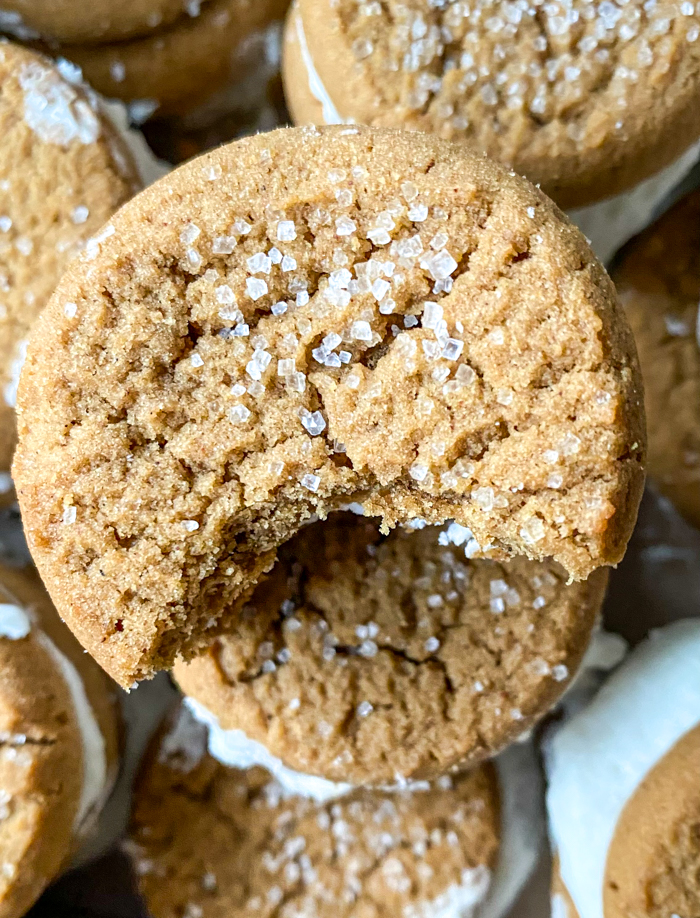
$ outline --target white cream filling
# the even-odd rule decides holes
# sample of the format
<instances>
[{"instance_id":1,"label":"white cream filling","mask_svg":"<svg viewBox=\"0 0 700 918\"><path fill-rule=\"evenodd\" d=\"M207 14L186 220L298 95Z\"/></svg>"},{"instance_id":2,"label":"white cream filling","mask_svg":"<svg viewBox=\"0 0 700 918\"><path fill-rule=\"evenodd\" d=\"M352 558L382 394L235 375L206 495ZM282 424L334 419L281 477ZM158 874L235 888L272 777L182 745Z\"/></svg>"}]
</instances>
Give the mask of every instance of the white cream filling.
<instances>
[{"instance_id":1,"label":"white cream filling","mask_svg":"<svg viewBox=\"0 0 700 918\"><path fill-rule=\"evenodd\" d=\"M533 870L537 860L544 832L544 823L541 799L541 778L532 745L528 743L513 746L496 759L501 803L501 833L498 866L492 877L484 870L466 872L463 885L455 884L432 904L429 918L501 918L513 903ZM196 719L208 727L208 750L213 757L227 766L242 769L260 765L272 774L286 795L310 798L323 803L351 792L355 787L348 783L336 783L289 769L261 744L250 739L241 730L223 730L214 715L193 698L186 698L184 703ZM411 789L424 792L430 789L429 782L404 782L381 790L387 791Z\"/></svg>"},{"instance_id":2,"label":"white cream filling","mask_svg":"<svg viewBox=\"0 0 700 918\"><path fill-rule=\"evenodd\" d=\"M700 620L685 620L652 633L651 637L636 649L604 685L587 708L583 709L555 733L548 744L546 760L548 777L547 806L552 842L559 856L562 879L581 918L603 918L603 889L607 853L623 808L650 769L690 730L700 723Z\"/></svg>"},{"instance_id":3,"label":"white cream filling","mask_svg":"<svg viewBox=\"0 0 700 918\"><path fill-rule=\"evenodd\" d=\"M73 827L75 833L79 835L89 829L105 801L111 787L108 771L105 740L94 712L88 698L83 681L74 665L43 632L39 631L37 635L38 640L55 661L69 689L79 728L82 742L83 778L81 793Z\"/></svg>"},{"instance_id":4,"label":"white cream filling","mask_svg":"<svg viewBox=\"0 0 700 918\"><path fill-rule=\"evenodd\" d=\"M308 47L301 15L297 10L295 14L295 26L301 55L306 71L310 90L313 97L322 105L324 124L340 124L353 123L351 119L343 119L337 110L316 69Z\"/></svg>"},{"instance_id":5,"label":"white cream filling","mask_svg":"<svg viewBox=\"0 0 700 918\"><path fill-rule=\"evenodd\" d=\"M111 783L108 772L105 740L89 700L82 680L75 666L37 625L32 626L32 615L19 605L11 603L0 603L0 638L19 640L28 636L32 630L35 638L53 659L69 690L82 741L83 779L80 797L73 828L76 834L80 834L89 826L91 817L96 816L110 791Z\"/></svg>"}]
</instances>

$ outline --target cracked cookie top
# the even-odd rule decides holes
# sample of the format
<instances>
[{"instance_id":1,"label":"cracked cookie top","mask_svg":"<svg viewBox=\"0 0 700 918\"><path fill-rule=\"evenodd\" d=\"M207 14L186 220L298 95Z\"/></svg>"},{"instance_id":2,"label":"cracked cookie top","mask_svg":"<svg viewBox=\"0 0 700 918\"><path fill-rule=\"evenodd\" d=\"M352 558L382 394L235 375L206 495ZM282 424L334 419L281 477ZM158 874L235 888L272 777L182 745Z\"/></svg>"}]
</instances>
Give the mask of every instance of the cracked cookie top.
<instances>
[{"instance_id":1,"label":"cracked cookie top","mask_svg":"<svg viewBox=\"0 0 700 918\"><path fill-rule=\"evenodd\" d=\"M20 386L21 437L14 468L29 546L62 616L103 667L125 686L199 650L235 621L241 604L274 560L275 552L307 520L358 499L387 526L419 517L436 524L452 518L469 529L472 554L557 559L576 580L623 557L642 491L645 438L639 374L633 340L610 280L579 233L546 197L522 179L457 145L426 135L360 128L288 129L239 141L183 166L121 209L64 277L33 333Z\"/></svg>"},{"instance_id":2,"label":"cracked cookie top","mask_svg":"<svg viewBox=\"0 0 700 918\"><path fill-rule=\"evenodd\" d=\"M25 914L47 885L59 874L92 826L114 778L118 749L115 703L103 675L60 622L37 577L28 570L16 570L0 565L0 865L0 914L5 918L17 918Z\"/></svg>"},{"instance_id":3,"label":"cracked cookie top","mask_svg":"<svg viewBox=\"0 0 700 918\"><path fill-rule=\"evenodd\" d=\"M464 553L464 533L454 523L446 529L395 530L383 538L376 524L345 512L307 527L280 549L277 565L245 607L235 633L220 637L206 654L173 670L181 689L214 712L223 729L241 729L294 769L340 782L374 785L439 776L453 766L489 757L524 733L552 706L578 668L602 601L607 576L600 570L585 583L568 585L560 565L521 558L506 562L467 559Z\"/></svg>"},{"instance_id":4,"label":"cracked cookie top","mask_svg":"<svg viewBox=\"0 0 700 918\"><path fill-rule=\"evenodd\" d=\"M293 112L300 123L319 115L335 108L335 119L434 132L446 138L465 141L515 169L543 187L562 207L578 206L619 192L661 169L700 136L700 10L695 3L670 0L477 0L468 2L418 0L297 0L298 13L289 17L284 81Z\"/></svg>"},{"instance_id":5,"label":"cracked cookie top","mask_svg":"<svg viewBox=\"0 0 700 918\"><path fill-rule=\"evenodd\" d=\"M615 266L614 279L635 336L645 383L645 400L649 434L649 473L659 488L691 522L700 527L700 322L698 302L700 298L700 192L693 192L680 201L652 226L626 246Z\"/></svg>"},{"instance_id":6,"label":"cracked cookie top","mask_svg":"<svg viewBox=\"0 0 700 918\"><path fill-rule=\"evenodd\" d=\"M499 848L499 790L491 764L420 790L383 792L360 789L325 803L285 795L279 785L261 767L242 771L221 765L206 753L206 731L183 709L171 730L155 742L136 786L129 847L149 914L156 918L178 915L207 917L266 918L311 915L321 918L377 918L389 914L413 918L439 914L469 915L488 896Z\"/></svg>"}]
</instances>

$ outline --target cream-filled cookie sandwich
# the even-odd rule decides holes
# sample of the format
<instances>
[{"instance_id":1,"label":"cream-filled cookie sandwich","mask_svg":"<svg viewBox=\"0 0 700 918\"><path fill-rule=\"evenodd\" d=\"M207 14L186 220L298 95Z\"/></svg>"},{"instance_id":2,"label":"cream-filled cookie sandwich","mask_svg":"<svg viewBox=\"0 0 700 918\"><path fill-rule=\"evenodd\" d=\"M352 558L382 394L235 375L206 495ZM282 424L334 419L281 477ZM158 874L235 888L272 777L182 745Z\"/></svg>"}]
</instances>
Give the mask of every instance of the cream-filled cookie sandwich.
<instances>
[{"instance_id":1,"label":"cream-filled cookie sandwich","mask_svg":"<svg viewBox=\"0 0 700 918\"><path fill-rule=\"evenodd\" d=\"M663 918L698 914L700 899L697 865L700 859L700 842L697 829L700 809L700 620L690 618L652 633L609 678L590 703L559 728L549 741L546 759L548 779L547 804L551 841L556 859L552 914L566 918Z\"/></svg>"}]
</instances>

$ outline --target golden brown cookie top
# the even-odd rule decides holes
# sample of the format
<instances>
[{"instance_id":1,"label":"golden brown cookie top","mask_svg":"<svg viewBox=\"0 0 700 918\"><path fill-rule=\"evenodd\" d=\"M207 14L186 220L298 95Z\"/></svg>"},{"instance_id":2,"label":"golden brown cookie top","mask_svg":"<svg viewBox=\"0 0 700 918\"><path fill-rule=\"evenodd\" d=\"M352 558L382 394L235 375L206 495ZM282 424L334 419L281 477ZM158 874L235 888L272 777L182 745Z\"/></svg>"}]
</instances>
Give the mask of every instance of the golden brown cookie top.
<instances>
[{"instance_id":1,"label":"golden brown cookie top","mask_svg":"<svg viewBox=\"0 0 700 918\"><path fill-rule=\"evenodd\" d=\"M323 918L352 915L373 918L389 914L417 918L442 905L474 905L486 895L500 844L498 791L493 767L488 764L462 776L443 780L430 790L386 792L359 790L323 804L297 797L287 797L268 773L258 767L245 771L224 767L206 754L206 735L183 708L175 732L162 737L147 759L136 788L131 830L133 855L142 893L152 918L195 913L203 918L311 914Z\"/></svg>"},{"instance_id":2,"label":"golden brown cookie top","mask_svg":"<svg viewBox=\"0 0 700 918\"><path fill-rule=\"evenodd\" d=\"M602 570L585 583L566 585L566 575L559 565L520 558L507 562L466 559L462 546L448 542L465 538L457 525L441 531L432 526L418 531L394 530L384 538L374 523L343 512L306 528L280 549L277 565L246 606L234 632L218 638L206 654L173 670L181 688L211 711L224 729L240 729L297 771L317 774L333 781L376 785L402 778L433 778L457 764L489 757L529 729L554 703L575 673L601 605L606 579Z\"/></svg>"},{"instance_id":3,"label":"golden brown cookie top","mask_svg":"<svg viewBox=\"0 0 700 918\"><path fill-rule=\"evenodd\" d=\"M22 39L43 37L54 41L90 44L121 40L146 34L164 27L177 18L197 17L203 4L210 0L92 0L85 2L78 0L2 0L0 7L0 27Z\"/></svg>"},{"instance_id":4,"label":"golden brown cookie top","mask_svg":"<svg viewBox=\"0 0 700 918\"><path fill-rule=\"evenodd\" d=\"M649 437L649 473L656 484L691 522L700 525L700 325L698 319L698 304L700 300L700 192L693 192L682 199L652 226L624 248L614 270L614 278L636 339L645 385L645 398Z\"/></svg>"},{"instance_id":5,"label":"golden brown cookie top","mask_svg":"<svg viewBox=\"0 0 700 918\"><path fill-rule=\"evenodd\" d=\"M103 677L60 622L40 584L30 571L0 567L0 836L0 914L5 918L20 918L69 860L90 828L111 781L117 757L117 728L114 704ZM85 746L100 733L102 747ZM85 724L85 705L90 705L92 722ZM105 783L98 788L94 782L104 779ZM93 759L87 768L85 754Z\"/></svg>"},{"instance_id":6,"label":"golden brown cookie top","mask_svg":"<svg viewBox=\"0 0 700 918\"><path fill-rule=\"evenodd\" d=\"M21 444L14 467L30 547L61 613L84 645L118 681L127 685L208 644L221 618L229 621L283 543L315 512L322 516L356 498L389 526L418 517L437 523L452 518L472 531L477 553L556 558L575 579L620 560L633 525L643 482L644 433L639 376L633 340L609 279L580 234L539 191L495 164L430 135L353 128L286 129L226 146L177 170L126 205L69 271L35 329L21 382Z\"/></svg>"},{"instance_id":7,"label":"golden brown cookie top","mask_svg":"<svg viewBox=\"0 0 700 918\"><path fill-rule=\"evenodd\" d=\"M100 114L93 99L45 58L11 43L0 41L0 386L0 469L8 469L15 440L14 408L17 384L31 324L49 298L68 263L119 206L136 191L137 181L131 157L109 121Z\"/></svg>"},{"instance_id":8,"label":"golden brown cookie top","mask_svg":"<svg viewBox=\"0 0 700 918\"><path fill-rule=\"evenodd\" d=\"M432 3L427 0L390 0L382 4L361 0L298 0L305 39L318 76L342 117L374 125L410 127L466 141L540 184L562 206L575 206L619 192L663 167L700 135L700 13L693 4L666 0L624 2L579 0L528 3L524 0L477 0L473 2Z\"/></svg>"}]
</instances>

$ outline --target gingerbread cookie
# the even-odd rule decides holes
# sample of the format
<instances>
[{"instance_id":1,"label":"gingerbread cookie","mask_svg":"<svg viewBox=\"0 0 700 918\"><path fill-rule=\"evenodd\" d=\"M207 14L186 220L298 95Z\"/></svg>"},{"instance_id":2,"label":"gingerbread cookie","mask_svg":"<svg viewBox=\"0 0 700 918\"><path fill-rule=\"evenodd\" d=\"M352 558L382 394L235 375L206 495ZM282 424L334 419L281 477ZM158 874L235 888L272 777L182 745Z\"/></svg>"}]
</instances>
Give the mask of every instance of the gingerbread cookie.
<instances>
[{"instance_id":1,"label":"gingerbread cookie","mask_svg":"<svg viewBox=\"0 0 700 918\"><path fill-rule=\"evenodd\" d=\"M0 385L0 471L8 470L16 439L14 411L17 385L30 326L49 298L70 260L121 204L137 190L138 180L130 154L110 122L102 116L80 86L69 81L45 58L9 42L0 42L0 255Z\"/></svg>"},{"instance_id":2,"label":"gingerbread cookie","mask_svg":"<svg viewBox=\"0 0 700 918\"><path fill-rule=\"evenodd\" d=\"M122 40L146 34L163 27L178 18L199 16L201 6L210 0L92 0L86 3L73 0L3 0L0 4L0 27L21 39L27 39L43 37L55 41L88 44Z\"/></svg>"},{"instance_id":3,"label":"gingerbread cookie","mask_svg":"<svg viewBox=\"0 0 700 918\"><path fill-rule=\"evenodd\" d=\"M125 205L65 277L33 333L21 385L21 441L14 468L30 548L62 615L91 654L124 686L194 654L231 623L278 549L307 520L357 499L387 527L419 517L436 524L451 518L469 529L473 555L553 557L577 580L622 558L643 485L644 435L642 400L634 343L610 281L579 233L542 194L518 177L465 149L428 135L356 128L286 129L237 142L184 165Z\"/></svg>"},{"instance_id":4,"label":"gingerbread cookie","mask_svg":"<svg viewBox=\"0 0 700 918\"><path fill-rule=\"evenodd\" d=\"M28 569L16 569L0 566L0 815L0 914L5 918L20 918L69 861L93 826L115 778L118 756L117 713L113 694L99 668L90 660L60 621L37 577Z\"/></svg>"},{"instance_id":5,"label":"gingerbread cookie","mask_svg":"<svg viewBox=\"0 0 700 918\"><path fill-rule=\"evenodd\" d=\"M590 4L584 1L527 4L505 0L437 4L424 0L380 4L354 0L297 0L288 18L284 68L286 94L296 123L355 122L433 132L450 139L461 140L507 164L543 187L562 207L580 206L625 190L675 160L700 134L700 10L665 0L646 6L643 2Z\"/></svg>"},{"instance_id":6,"label":"gingerbread cookie","mask_svg":"<svg viewBox=\"0 0 700 918\"><path fill-rule=\"evenodd\" d=\"M525 785L536 795L537 779L530 762L521 755L500 766L484 765L466 774L443 778L434 785L383 791L344 788L322 802L290 792L261 767L235 768L222 764L207 752L206 732L182 707L169 729L155 741L136 788L130 847L147 909L154 918L174 918L179 915L286 916L301 914L355 916L453 914L501 918L517 891L500 868L524 881L523 863L530 869L538 835L537 819L528 823L514 819L513 790L521 794Z\"/></svg>"},{"instance_id":7,"label":"gingerbread cookie","mask_svg":"<svg viewBox=\"0 0 700 918\"><path fill-rule=\"evenodd\" d=\"M699 863L700 788L697 778L700 768L700 620L678 622L652 634L609 679L588 707L579 712L554 735L547 754L548 808L552 841L559 863L555 902L560 914L581 918L625 918L638 915L650 918L697 914L700 908Z\"/></svg>"},{"instance_id":8,"label":"gingerbread cookie","mask_svg":"<svg viewBox=\"0 0 700 918\"><path fill-rule=\"evenodd\" d=\"M700 527L700 323L698 319L698 302L700 298L700 192L693 192L684 198L623 250L615 267L614 278L636 339L645 385L645 398L649 435L649 473L655 483L690 521Z\"/></svg>"},{"instance_id":9,"label":"gingerbread cookie","mask_svg":"<svg viewBox=\"0 0 700 918\"><path fill-rule=\"evenodd\" d=\"M99 46L65 45L59 49L61 54L81 68L87 81L103 95L147 106L160 115L182 114L204 104L212 104L211 97L226 89L231 94L246 77L246 71L254 65L247 55L248 46L255 36L285 15L289 0L210 0L196 18L183 18L162 32L132 41Z\"/></svg>"},{"instance_id":10,"label":"gingerbread cookie","mask_svg":"<svg viewBox=\"0 0 700 918\"><path fill-rule=\"evenodd\" d=\"M435 778L456 764L471 763L493 755L528 730L558 700L580 663L601 605L607 576L598 570L587 582L569 585L559 565L520 558L504 563L464 558L464 530L454 524L447 529L395 530L383 538L376 523L342 512L306 528L280 549L277 565L246 606L235 631L216 640L207 653L188 664L177 664L173 673L184 693L197 699L216 716L223 728L241 730L291 767L336 781L375 785L402 779Z\"/></svg>"}]
</instances>

